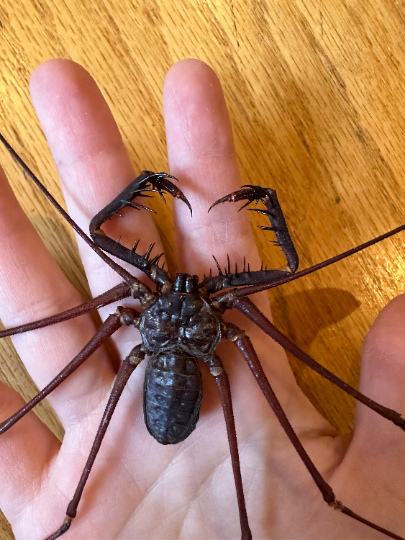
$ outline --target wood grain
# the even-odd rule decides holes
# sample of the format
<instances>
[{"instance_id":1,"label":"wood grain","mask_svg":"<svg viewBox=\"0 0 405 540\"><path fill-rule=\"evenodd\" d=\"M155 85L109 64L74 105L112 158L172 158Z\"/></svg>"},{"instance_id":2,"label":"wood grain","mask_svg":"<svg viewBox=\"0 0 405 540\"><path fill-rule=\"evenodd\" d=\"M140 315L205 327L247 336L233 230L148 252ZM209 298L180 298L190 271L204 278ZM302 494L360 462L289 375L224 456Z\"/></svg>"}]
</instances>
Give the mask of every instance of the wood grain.
<instances>
[{"instance_id":1,"label":"wood grain","mask_svg":"<svg viewBox=\"0 0 405 540\"><path fill-rule=\"evenodd\" d=\"M404 221L405 185L404 178L405 150L404 49L405 5L401 0L352 0L348 2L297 0L166 2L162 0L133 2L108 0L72 2L60 0L18 3L5 0L0 5L0 103L1 129L24 159L44 179L49 189L61 199L57 176L52 159L30 103L28 88L29 75L42 61L54 57L71 58L84 66L96 79L113 112L136 169L167 169L162 103L163 78L171 65L182 58L196 57L212 65L222 82L233 122L236 148L244 181L273 187L277 190L300 255L302 268L323 260L391 229ZM381 308L404 289L403 236L384 242L349 260L271 292L275 321L296 343L350 384L358 384L361 348L365 334ZM4 150L0 150L0 157L21 204L69 279L85 294L87 287L71 232L23 176ZM299 384L319 410L342 432L348 432L353 424L354 402L291 359ZM0 378L18 390L27 399L36 392L9 342L3 342L0 356ZM280 254L269 246L267 237L254 227L262 258L267 265L281 264ZM168 258L173 260L173 232L168 211L161 208L159 218ZM37 412L61 436L61 431L48 406ZM6 540L13 537L5 522L0 522L0 536Z\"/></svg>"}]
</instances>

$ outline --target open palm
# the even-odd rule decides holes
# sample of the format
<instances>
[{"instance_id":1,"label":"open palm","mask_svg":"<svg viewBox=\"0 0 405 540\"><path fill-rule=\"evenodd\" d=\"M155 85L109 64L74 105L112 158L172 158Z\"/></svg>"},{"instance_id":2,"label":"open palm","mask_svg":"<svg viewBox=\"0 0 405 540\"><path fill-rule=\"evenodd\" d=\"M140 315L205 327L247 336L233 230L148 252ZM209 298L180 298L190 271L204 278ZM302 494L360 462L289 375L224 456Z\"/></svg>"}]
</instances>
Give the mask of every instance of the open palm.
<instances>
[{"instance_id":1,"label":"open palm","mask_svg":"<svg viewBox=\"0 0 405 540\"><path fill-rule=\"evenodd\" d=\"M143 421L142 394L144 364L132 376L120 400L81 501L76 519L64 537L77 540L116 539L235 539L240 537L239 519L223 413L213 379L202 365L204 396L198 427L185 442L171 446L160 446L148 433ZM227 207L207 215L207 208L217 199L241 186L226 106L218 80L210 68L198 61L188 60L176 64L168 73L163 93L170 169L193 206L193 219L179 201L174 205L178 270L201 276L212 264L212 253L222 262L228 252L232 261L242 264L244 255L254 269L260 267L246 212L238 213ZM17 539L42 539L59 528L76 487L102 415L115 374L113 364L104 350L98 351L48 398L67 431L62 445L32 412L0 438L0 505L10 521ZM237 349L228 341L217 348L230 377L248 515L254 539L381 539L385 536L328 508L267 404ZM354 436L350 442L337 436L331 426L318 414L297 387L282 349L245 319L232 313L224 317L247 330L273 387L305 448L340 500L358 514L404 536L405 530L402 514L405 501L404 467L405 433L363 407L359 408ZM94 214L136 177L108 107L87 71L70 61L53 60L38 67L31 80L32 97L60 174L69 212L84 230ZM82 302L51 257L19 207L2 173L0 180L0 275L0 317L7 327L52 315ZM400 296L383 311L366 342L361 391L399 412L405 411L405 344L403 334L405 300ZM88 315L64 323L15 337L14 344L37 385L42 388L78 353L96 330ZM110 220L107 233L128 245L140 236L145 246L153 242L162 247L150 213L128 210L121 220ZM121 281L81 240L78 244L94 297ZM5 419L23 405L20 396L2 384L0 388L0 419ZM136 330L126 327L114 335L116 347L123 358L140 338ZM269 316L266 292L253 298L260 309ZM112 305L100 310L103 318L116 309ZM19 247L19 260L15 256L15 246Z\"/></svg>"}]
</instances>

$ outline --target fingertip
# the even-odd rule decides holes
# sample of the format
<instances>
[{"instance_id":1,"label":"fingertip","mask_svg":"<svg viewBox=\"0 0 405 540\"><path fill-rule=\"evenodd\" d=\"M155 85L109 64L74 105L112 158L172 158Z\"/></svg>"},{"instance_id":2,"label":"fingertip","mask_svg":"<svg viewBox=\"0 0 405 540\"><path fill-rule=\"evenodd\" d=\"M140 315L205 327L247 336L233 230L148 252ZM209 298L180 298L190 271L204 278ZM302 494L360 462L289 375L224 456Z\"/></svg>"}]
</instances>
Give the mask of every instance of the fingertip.
<instances>
[{"instance_id":1,"label":"fingertip","mask_svg":"<svg viewBox=\"0 0 405 540\"><path fill-rule=\"evenodd\" d=\"M188 99L188 96L191 89L199 88L201 80L202 79L212 86L214 91L222 93L222 91L218 77L214 70L207 64L199 59L190 58L177 61L168 71L165 78L164 87L164 93L168 96L172 95L173 91L176 93L182 90L182 94L185 99Z\"/></svg>"},{"instance_id":2,"label":"fingertip","mask_svg":"<svg viewBox=\"0 0 405 540\"><path fill-rule=\"evenodd\" d=\"M172 66L166 76L164 85L163 100L169 151L172 138L181 144L181 149L189 154L204 156L209 154L234 153L234 148L231 124L222 88L217 75L212 68L200 60L192 59L185 59Z\"/></svg>"},{"instance_id":3,"label":"fingertip","mask_svg":"<svg viewBox=\"0 0 405 540\"><path fill-rule=\"evenodd\" d=\"M54 59L50 59L43 62L32 72L30 79L30 90L35 91L37 85L47 81L50 76L56 75L63 76L67 74L85 77L91 77L89 73L79 64L69 59L58 58Z\"/></svg>"},{"instance_id":4,"label":"fingertip","mask_svg":"<svg viewBox=\"0 0 405 540\"><path fill-rule=\"evenodd\" d=\"M53 109L55 103L66 98L73 100L77 94L81 95L84 87L88 91L89 87L93 92L98 90L96 84L88 71L80 65L70 60L62 59L52 59L44 62L37 67L30 76L29 87L32 100L37 111L42 112L43 108L47 105Z\"/></svg>"},{"instance_id":5,"label":"fingertip","mask_svg":"<svg viewBox=\"0 0 405 540\"><path fill-rule=\"evenodd\" d=\"M33 73L30 80L30 90L33 104L58 167L66 161L74 162L85 156L92 155L103 152L108 147L116 147L122 145L121 135L105 100L95 81L88 71L78 64L70 60L60 59L53 59L42 63Z\"/></svg>"},{"instance_id":6,"label":"fingertip","mask_svg":"<svg viewBox=\"0 0 405 540\"><path fill-rule=\"evenodd\" d=\"M177 93L182 90L181 95L187 100L190 90L199 89L201 86L201 80L203 80L212 87L213 91L222 95L222 90L218 76L212 68L207 64L199 59L190 58L177 61L168 71L165 78L164 87L164 91L169 97L173 91Z\"/></svg>"}]
</instances>

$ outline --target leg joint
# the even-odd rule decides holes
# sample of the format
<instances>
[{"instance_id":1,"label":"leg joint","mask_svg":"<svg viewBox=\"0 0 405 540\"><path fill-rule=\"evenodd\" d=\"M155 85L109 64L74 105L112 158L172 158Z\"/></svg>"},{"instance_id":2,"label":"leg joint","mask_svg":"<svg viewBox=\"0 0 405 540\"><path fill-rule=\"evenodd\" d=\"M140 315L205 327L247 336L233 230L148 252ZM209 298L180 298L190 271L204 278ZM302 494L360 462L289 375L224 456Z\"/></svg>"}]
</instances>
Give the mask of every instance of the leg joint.
<instances>
[{"instance_id":1,"label":"leg joint","mask_svg":"<svg viewBox=\"0 0 405 540\"><path fill-rule=\"evenodd\" d=\"M116 314L119 318L122 325L132 326L131 325L138 327L140 321L140 317L139 313L135 311L136 310L130 308L126 308L119 306L116 311Z\"/></svg>"},{"instance_id":2,"label":"leg joint","mask_svg":"<svg viewBox=\"0 0 405 540\"><path fill-rule=\"evenodd\" d=\"M236 342L237 342L244 338L246 334L245 333L244 331L240 329L236 326L231 323L227 323L226 325L225 338L231 341Z\"/></svg>"},{"instance_id":3,"label":"leg joint","mask_svg":"<svg viewBox=\"0 0 405 540\"><path fill-rule=\"evenodd\" d=\"M132 349L127 357L127 360L132 364L136 366L144 359L147 351L143 344L139 344Z\"/></svg>"}]
</instances>

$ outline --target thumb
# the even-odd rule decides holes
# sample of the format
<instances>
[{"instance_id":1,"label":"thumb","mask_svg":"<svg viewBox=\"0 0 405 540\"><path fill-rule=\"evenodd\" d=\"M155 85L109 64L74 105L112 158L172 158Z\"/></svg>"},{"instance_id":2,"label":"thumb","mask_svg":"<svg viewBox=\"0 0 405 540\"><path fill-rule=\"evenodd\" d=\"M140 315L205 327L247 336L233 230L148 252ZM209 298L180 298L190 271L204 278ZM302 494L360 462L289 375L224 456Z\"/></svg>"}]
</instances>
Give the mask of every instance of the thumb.
<instances>
[{"instance_id":1,"label":"thumb","mask_svg":"<svg viewBox=\"0 0 405 540\"><path fill-rule=\"evenodd\" d=\"M342 464L345 475L341 479L346 486L350 486L352 494L357 493L358 498L366 505L371 515L381 515L381 508L390 508L391 518L386 524L390 530L403 528L403 502L405 498L405 487L403 481L403 473L405 469L405 433L391 422L380 416L360 403L358 406L353 439ZM377 402L396 411L405 416L405 294L390 302L378 316L368 334L364 345L360 391Z\"/></svg>"},{"instance_id":2,"label":"thumb","mask_svg":"<svg viewBox=\"0 0 405 540\"><path fill-rule=\"evenodd\" d=\"M405 335L404 331L405 317L405 295L401 295L389 303L378 316L367 336L364 344L360 390L364 394L381 404L392 409L405 416ZM384 440L399 439L403 451L405 447L405 436L400 429L363 406L358 406L355 428L355 436L360 436L368 439L368 445L373 444L385 446Z\"/></svg>"}]
</instances>

